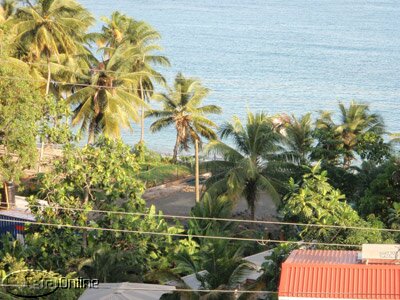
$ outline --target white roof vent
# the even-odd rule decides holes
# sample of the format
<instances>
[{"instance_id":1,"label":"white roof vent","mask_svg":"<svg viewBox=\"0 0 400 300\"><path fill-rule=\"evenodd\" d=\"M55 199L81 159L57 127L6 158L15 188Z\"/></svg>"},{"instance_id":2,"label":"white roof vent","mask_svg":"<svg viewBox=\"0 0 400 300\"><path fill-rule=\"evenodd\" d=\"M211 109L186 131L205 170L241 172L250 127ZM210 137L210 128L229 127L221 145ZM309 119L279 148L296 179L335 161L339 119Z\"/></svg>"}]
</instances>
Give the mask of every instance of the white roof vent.
<instances>
[{"instance_id":1,"label":"white roof vent","mask_svg":"<svg viewBox=\"0 0 400 300\"><path fill-rule=\"evenodd\" d=\"M363 262L367 263L400 263L400 244L362 244L362 250L361 257Z\"/></svg>"}]
</instances>

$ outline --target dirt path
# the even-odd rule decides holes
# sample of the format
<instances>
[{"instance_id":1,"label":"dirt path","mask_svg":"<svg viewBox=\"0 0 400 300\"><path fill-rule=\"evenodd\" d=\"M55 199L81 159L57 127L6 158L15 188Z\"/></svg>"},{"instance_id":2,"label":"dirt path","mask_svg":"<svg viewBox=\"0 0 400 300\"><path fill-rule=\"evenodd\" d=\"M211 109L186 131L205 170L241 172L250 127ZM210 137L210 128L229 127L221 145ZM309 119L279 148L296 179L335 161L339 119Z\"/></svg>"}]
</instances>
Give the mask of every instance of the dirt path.
<instances>
[{"instance_id":1,"label":"dirt path","mask_svg":"<svg viewBox=\"0 0 400 300\"><path fill-rule=\"evenodd\" d=\"M189 215L191 209L195 204L195 197L194 186L184 181L180 181L167 186L163 185L147 189L143 196L146 201L148 206L155 205L157 209L162 211L164 214L175 215ZM277 210L275 205L269 196L262 193L256 207L256 219L261 220L277 220ZM248 218L248 214L246 201L244 199L239 202L235 211L235 214L243 215L243 218Z\"/></svg>"}]
</instances>

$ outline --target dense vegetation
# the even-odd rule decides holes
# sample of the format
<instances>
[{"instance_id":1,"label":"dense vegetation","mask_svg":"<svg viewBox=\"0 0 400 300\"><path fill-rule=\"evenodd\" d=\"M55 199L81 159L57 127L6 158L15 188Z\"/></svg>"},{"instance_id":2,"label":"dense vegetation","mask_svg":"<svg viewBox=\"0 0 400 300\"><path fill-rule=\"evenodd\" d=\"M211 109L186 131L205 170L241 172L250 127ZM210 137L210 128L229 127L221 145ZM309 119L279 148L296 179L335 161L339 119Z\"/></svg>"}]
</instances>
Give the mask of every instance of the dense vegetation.
<instances>
[{"instance_id":1,"label":"dense vegetation","mask_svg":"<svg viewBox=\"0 0 400 300\"><path fill-rule=\"evenodd\" d=\"M95 21L88 11L74 0L41 0L24 2L4 0L0 8L0 174L3 181L19 181L25 170L40 167L42 152L37 150L37 143L63 146L63 156L55 161L48 170L37 174L38 187L29 195L31 210L37 222L58 226L30 225L26 231L24 245L7 234L2 237L0 249L0 277L22 268L48 270L51 277L65 276L69 278L86 277L97 278L102 282L165 282L173 280L182 288L188 288L180 278L193 272L205 290L234 289L276 290L279 277L280 264L299 241L315 242L314 248L341 248L338 244L357 245L364 243L400 243L399 234L378 230L383 228L400 229L400 161L381 117L371 111L368 105L356 102L340 103L338 113L324 112L316 116L307 113L302 116L274 115L249 112L246 121L236 118L219 126L209 119L209 115L222 113L217 105L201 105L210 91L197 79L178 74L172 87L168 87L161 70L171 64L159 47L160 34L148 24L117 12L102 20L104 24L100 32L89 33L88 29ZM245 198L250 211L248 218L256 219L257 206L265 192L272 197L282 220L303 224L267 230L255 224L240 226L236 223L218 220L192 219L184 224L166 218L154 207L147 208L142 196L146 188L170 179L191 174L191 164L178 159L179 152L190 148L196 141L205 144L203 153L216 158L203 163L204 170L212 170L212 177L205 183L201 200L191 211L191 217L214 218L233 218L237 202ZM156 132L170 126L177 130L173 157L164 157L146 149L143 128L144 117L156 117L150 129ZM274 252L263 266L263 274L256 282L243 283L244 276L255 267L242 259L246 255L272 248ZM120 141L121 130L132 126L133 122L141 123L142 129L138 143L132 148ZM212 292L187 292L169 295L175 299L207 298L228 299L236 296ZM222 239L217 237L247 238L278 237L279 231L288 243L263 245L251 242ZM81 290L58 290L53 299L75 299ZM354 229L306 226L306 224L349 226ZM162 108L153 109L151 100L161 101ZM84 136L88 144L83 147L76 146ZM4 287L0 292L2 298L9 297ZM42 206L39 199L46 200L49 206ZM70 126L80 128L75 135Z\"/></svg>"}]
</instances>

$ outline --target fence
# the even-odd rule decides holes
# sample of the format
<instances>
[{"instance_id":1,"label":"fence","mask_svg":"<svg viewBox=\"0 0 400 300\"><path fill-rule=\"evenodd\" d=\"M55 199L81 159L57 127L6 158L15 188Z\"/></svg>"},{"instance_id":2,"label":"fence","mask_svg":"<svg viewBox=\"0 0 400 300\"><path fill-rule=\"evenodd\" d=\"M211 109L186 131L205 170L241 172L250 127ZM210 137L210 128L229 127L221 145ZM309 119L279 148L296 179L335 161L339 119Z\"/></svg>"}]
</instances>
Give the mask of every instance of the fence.
<instances>
[{"instance_id":1,"label":"fence","mask_svg":"<svg viewBox=\"0 0 400 300\"><path fill-rule=\"evenodd\" d=\"M25 226L25 222L26 220L1 214L0 212L0 215L0 226L0 236L7 233L7 232L11 233L14 238L17 238L18 233L19 234L24 234ZM15 222L1 221L4 220L11 220Z\"/></svg>"}]
</instances>

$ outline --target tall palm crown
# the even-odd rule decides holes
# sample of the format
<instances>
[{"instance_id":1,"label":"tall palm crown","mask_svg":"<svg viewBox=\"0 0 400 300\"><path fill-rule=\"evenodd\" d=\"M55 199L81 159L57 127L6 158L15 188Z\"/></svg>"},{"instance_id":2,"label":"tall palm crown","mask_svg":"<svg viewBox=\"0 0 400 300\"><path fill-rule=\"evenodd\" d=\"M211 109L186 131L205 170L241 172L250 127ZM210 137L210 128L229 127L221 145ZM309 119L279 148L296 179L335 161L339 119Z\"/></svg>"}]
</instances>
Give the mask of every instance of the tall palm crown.
<instances>
[{"instance_id":1,"label":"tall palm crown","mask_svg":"<svg viewBox=\"0 0 400 300\"><path fill-rule=\"evenodd\" d=\"M298 166L305 165L309 164L310 154L313 142L313 124L311 118L311 114L307 113L299 119L294 116L292 116L289 122L285 127L285 134L284 143L286 155L290 155Z\"/></svg>"},{"instance_id":2,"label":"tall palm crown","mask_svg":"<svg viewBox=\"0 0 400 300\"><path fill-rule=\"evenodd\" d=\"M97 61L94 68L91 73L88 81L89 85L79 90L67 98L68 103L75 105L74 114L72 122L73 125L81 124L81 131L88 131L88 143L94 142L96 134L101 132L110 137L119 137L121 133L121 128L131 128L131 121L138 121L139 117L136 108L143 105L141 99L137 97L130 87L135 84L140 76L140 74L127 71L125 55L125 49L121 47L115 50L108 60L104 61Z\"/></svg>"},{"instance_id":3,"label":"tall palm crown","mask_svg":"<svg viewBox=\"0 0 400 300\"><path fill-rule=\"evenodd\" d=\"M341 113L341 124L337 127L337 131L342 135L345 147L351 148L355 146L357 142L357 135L366 133L367 132L373 132L381 134L384 130L384 126L382 121L380 117L376 114L370 114L368 105L351 102L347 109L342 102L339 106Z\"/></svg>"},{"instance_id":4,"label":"tall palm crown","mask_svg":"<svg viewBox=\"0 0 400 300\"><path fill-rule=\"evenodd\" d=\"M206 193L214 197L222 196L224 195L233 200L236 200L242 197L246 199L248 206L251 210L251 215L254 220L255 216L255 208L257 200L261 191L265 191L271 195L274 200L278 201L279 197L274 185L280 182L274 177L277 170L273 157L274 153L278 153L282 150L280 145L282 137L274 128L273 122L270 117L263 113L254 114L248 111L247 118L247 124L243 125L239 118L234 117L232 122L223 124L220 129L220 133L221 139L228 139L234 144L235 148L221 141L214 140L209 143L206 148L206 152L222 156L222 158L208 163L214 166L218 171L206 183Z\"/></svg>"},{"instance_id":5,"label":"tall palm crown","mask_svg":"<svg viewBox=\"0 0 400 300\"><path fill-rule=\"evenodd\" d=\"M5 21L13 15L15 11L16 5L16 1L14 0L4 0L0 5L0 24Z\"/></svg>"},{"instance_id":6,"label":"tall palm crown","mask_svg":"<svg viewBox=\"0 0 400 300\"><path fill-rule=\"evenodd\" d=\"M229 296L225 293L211 290L230 290L234 289L243 290L247 288L246 281L247 277L257 268L254 264L243 259L243 253L245 249L243 245L237 244L224 240L214 240L210 241L202 241L198 252L191 254L184 252L177 255L176 262L175 272L183 273L196 274L196 278L200 283L200 289L210 290L212 291L202 292L196 291L195 294L201 296L201 299L229 299L237 299L236 295ZM178 281L184 287L183 279L171 277Z\"/></svg>"},{"instance_id":7,"label":"tall palm crown","mask_svg":"<svg viewBox=\"0 0 400 300\"><path fill-rule=\"evenodd\" d=\"M141 76L136 89L139 96L143 101L149 100L154 92L154 82L162 85L166 84L165 79L161 74L155 70L155 66L169 67L171 62L164 56L154 53L163 50L157 43L161 37L159 33L153 29L150 25L145 22L139 21L132 21L127 31L126 40L134 46L134 51L132 54L135 58L133 66L132 64L133 71L142 71L145 75ZM144 143L144 128L145 108L142 106L141 121L141 134L140 141Z\"/></svg>"},{"instance_id":8,"label":"tall palm crown","mask_svg":"<svg viewBox=\"0 0 400 300\"><path fill-rule=\"evenodd\" d=\"M97 43L101 46L113 49L118 47L123 41L126 37L125 36L126 32L128 29L130 21L130 18L123 14L117 11L116 11L111 14L111 18L102 17L101 19L105 24L102 28L102 32L98 34L95 34ZM109 52L105 51L106 55Z\"/></svg>"},{"instance_id":9,"label":"tall palm crown","mask_svg":"<svg viewBox=\"0 0 400 300\"><path fill-rule=\"evenodd\" d=\"M196 139L201 142L201 137L208 139L215 139L216 137L214 130L217 126L214 122L207 118L207 114L217 114L221 113L221 108L215 105L209 105L201 106L202 102L209 94L209 90L201 85L200 81L193 78L185 78L180 72L176 77L173 90L170 89L168 94L159 94L156 98L162 102L163 110L150 110L145 115L149 117L157 117L158 119L151 125L150 129L153 133L173 124L177 133L173 156L176 161L179 149L188 150L190 143L194 143Z\"/></svg>"},{"instance_id":10,"label":"tall palm crown","mask_svg":"<svg viewBox=\"0 0 400 300\"><path fill-rule=\"evenodd\" d=\"M110 19L106 18L101 19L105 22L101 33L97 40L107 49L105 53L110 54L116 48L122 45L130 46L130 51L125 53L129 57L131 72L142 72L137 84L133 87L139 97L144 101L149 101L154 91L154 83L158 83L162 85L166 84L165 79L161 74L155 70L155 66L162 66L166 67L170 66L169 60L164 56L153 53L163 49L157 44L161 37L161 35L147 23L143 21L138 21L118 12L113 12ZM141 108L141 134L140 141L144 142L144 129L145 107Z\"/></svg>"},{"instance_id":11,"label":"tall palm crown","mask_svg":"<svg viewBox=\"0 0 400 300\"><path fill-rule=\"evenodd\" d=\"M346 168L350 167L351 161L355 159L355 150L361 136L367 133L374 133L380 135L384 134L384 124L379 115L370 113L368 105L364 104L360 104L352 101L347 109L343 103L339 104L341 115L339 124L337 124L333 121L330 113L324 112L319 120L317 120L317 128L334 131L332 132L340 138L343 148L343 166Z\"/></svg>"},{"instance_id":12,"label":"tall palm crown","mask_svg":"<svg viewBox=\"0 0 400 300\"><path fill-rule=\"evenodd\" d=\"M94 20L88 11L74 0L40 0L34 5L30 5L26 7L20 7L11 21L13 25L13 29L16 35L15 42L18 49L18 56L26 61L33 62L37 62L44 58L46 59L48 67L47 72L47 80L46 93L48 93L51 78L50 61L51 57L55 57L58 61L60 54L74 55L83 49L81 44L83 41L84 33Z\"/></svg>"}]
</instances>

